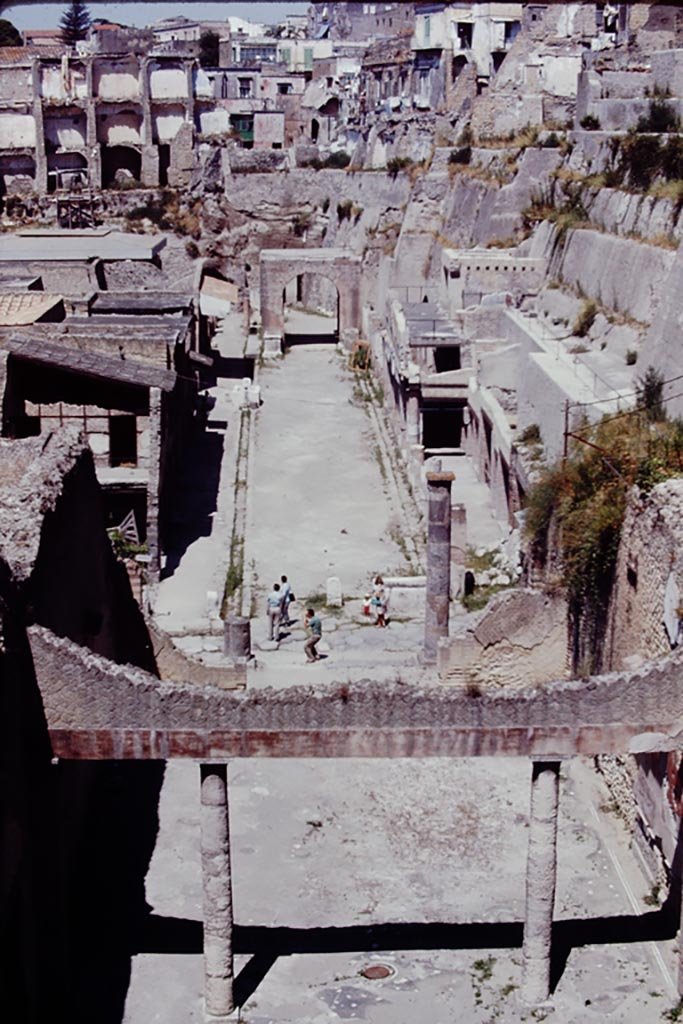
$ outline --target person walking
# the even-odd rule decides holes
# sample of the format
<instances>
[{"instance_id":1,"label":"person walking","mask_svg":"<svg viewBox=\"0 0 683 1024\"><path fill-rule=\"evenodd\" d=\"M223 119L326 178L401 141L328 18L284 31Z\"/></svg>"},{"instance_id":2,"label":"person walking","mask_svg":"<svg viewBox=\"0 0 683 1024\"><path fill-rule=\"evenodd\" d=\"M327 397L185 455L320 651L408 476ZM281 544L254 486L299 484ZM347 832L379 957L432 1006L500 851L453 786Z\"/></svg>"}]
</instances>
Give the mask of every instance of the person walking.
<instances>
[{"instance_id":1,"label":"person walking","mask_svg":"<svg viewBox=\"0 0 683 1024\"><path fill-rule=\"evenodd\" d=\"M286 626L292 625L289 615L289 605L295 600L291 585L286 575L281 575L282 607L282 624Z\"/></svg>"},{"instance_id":2,"label":"person walking","mask_svg":"<svg viewBox=\"0 0 683 1024\"><path fill-rule=\"evenodd\" d=\"M282 596L280 584L274 582L272 591L268 594L267 601L267 612L269 623L269 641L279 641L280 635L280 627L282 612Z\"/></svg>"},{"instance_id":3,"label":"person walking","mask_svg":"<svg viewBox=\"0 0 683 1024\"><path fill-rule=\"evenodd\" d=\"M320 619L313 608L308 608L304 620L307 636L304 647L307 662L310 663L321 660L320 656L317 652L317 645L321 638L322 634L322 624Z\"/></svg>"}]
</instances>

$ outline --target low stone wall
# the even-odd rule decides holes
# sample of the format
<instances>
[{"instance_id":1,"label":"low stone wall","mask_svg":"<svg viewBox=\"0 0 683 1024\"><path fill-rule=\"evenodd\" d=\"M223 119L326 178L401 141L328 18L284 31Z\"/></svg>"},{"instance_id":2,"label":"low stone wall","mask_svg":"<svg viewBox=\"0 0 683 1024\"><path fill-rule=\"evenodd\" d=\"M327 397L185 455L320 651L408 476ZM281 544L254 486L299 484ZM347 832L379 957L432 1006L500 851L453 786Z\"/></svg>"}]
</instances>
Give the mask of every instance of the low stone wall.
<instances>
[{"instance_id":1,"label":"low stone wall","mask_svg":"<svg viewBox=\"0 0 683 1024\"><path fill-rule=\"evenodd\" d=\"M473 696L439 685L378 684L368 680L315 687L304 685L237 692L162 682L137 668L115 664L35 625L29 629L34 665L53 747L58 756L81 758L224 758L252 756L322 757L551 756L561 759L575 755L672 750L682 742L683 692L680 686L681 655L649 665L638 672L555 682L517 692Z\"/></svg>"},{"instance_id":2,"label":"low stone wall","mask_svg":"<svg viewBox=\"0 0 683 1024\"><path fill-rule=\"evenodd\" d=\"M207 665L190 657L175 645L171 637L157 629L148 622L148 628L160 679L165 681L189 683L198 686L208 686L224 689L244 689L246 685L246 666L227 663L221 666Z\"/></svg>"},{"instance_id":3,"label":"low stone wall","mask_svg":"<svg viewBox=\"0 0 683 1024\"><path fill-rule=\"evenodd\" d=\"M538 591L525 589L506 592L494 597L481 615L466 619L458 632L440 645L438 657L438 672L443 682L474 692L492 692L498 690L524 690L535 685L566 676L568 672L567 643L567 609L563 599L546 595Z\"/></svg>"}]
</instances>

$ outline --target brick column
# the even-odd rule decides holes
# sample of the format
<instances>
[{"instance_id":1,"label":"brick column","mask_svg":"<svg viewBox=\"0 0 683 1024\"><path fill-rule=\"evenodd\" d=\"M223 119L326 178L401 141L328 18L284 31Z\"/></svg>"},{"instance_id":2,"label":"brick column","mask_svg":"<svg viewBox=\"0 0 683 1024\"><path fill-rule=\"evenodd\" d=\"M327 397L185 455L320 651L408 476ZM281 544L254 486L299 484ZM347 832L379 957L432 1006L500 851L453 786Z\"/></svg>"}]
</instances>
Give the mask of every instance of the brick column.
<instances>
[{"instance_id":1,"label":"brick column","mask_svg":"<svg viewBox=\"0 0 683 1024\"><path fill-rule=\"evenodd\" d=\"M448 636L450 588L451 498L451 486L455 475L447 472L432 472L426 474L428 498L427 568L424 649L424 660L430 662L435 662L439 638Z\"/></svg>"},{"instance_id":2,"label":"brick column","mask_svg":"<svg viewBox=\"0 0 683 1024\"><path fill-rule=\"evenodd\" d=\"M548 1001L550 993L551 940L556 880L556 849L560 761L533 761L532 768L531 797L523 951L523 970L521 992L522 1002L528 1005L538 1005Z\"/></svg>"},{"instance_id":3,"label":"brick column","mask_svg":"<svg viewBox=\"0 0 683 1024\"><path fill-rule=\"evenodd\" d=\"M227 1017L234 1009L233 982L234 978L232 942L233 921L227 768L227 764L201 764L200 768L201 788L201 852L204 922L205 1015L207 1021L216 1021Z\"/></svg>"}]
</instances>

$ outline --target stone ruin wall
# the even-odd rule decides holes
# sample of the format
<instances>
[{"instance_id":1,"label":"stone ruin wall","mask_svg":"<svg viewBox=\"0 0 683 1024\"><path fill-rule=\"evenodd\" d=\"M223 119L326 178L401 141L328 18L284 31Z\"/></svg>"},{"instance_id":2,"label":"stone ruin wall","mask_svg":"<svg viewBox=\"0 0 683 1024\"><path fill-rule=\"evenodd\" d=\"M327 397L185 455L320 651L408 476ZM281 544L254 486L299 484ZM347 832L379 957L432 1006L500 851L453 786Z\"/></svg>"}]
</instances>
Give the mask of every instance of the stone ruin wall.
<instances>
[{"instance_id":1,"label":"stone ruin wall","mask_svg":"<svg viewBox=\"0 0 683 1024\"><path fill-rule=\"evenodd\" d=\"M560 679L568 676L567 610L565 601L560 597L534 590L515 589L495 597L472 625L471 615L461 625L457 633L441 643L438 659L439 676L443 682L471 692L522 691L553 679Z\"/></svg>"},{"instance_id":2,"label":"stone ruin wall","mask_svg":"<svg viewBox=\"0 0 683 1024\"><path fill-rule=\"evenodd\" d=\"M664 624L664 594L670 574L674 575L678 586L683 594L683 480L675 479L658 485L648 494L634 490L630 497L620 544L605 647L605 664L608 669L617 671L634 666L647 659L666 655L672 650ZM634 841L642 853L654 880L662 883L673 864L683 812L678 794L681 766L681 752L627 756L606 756L598 758L598 766L608 783L615 807L632 829Z\"/></svg>"}]
</instances>

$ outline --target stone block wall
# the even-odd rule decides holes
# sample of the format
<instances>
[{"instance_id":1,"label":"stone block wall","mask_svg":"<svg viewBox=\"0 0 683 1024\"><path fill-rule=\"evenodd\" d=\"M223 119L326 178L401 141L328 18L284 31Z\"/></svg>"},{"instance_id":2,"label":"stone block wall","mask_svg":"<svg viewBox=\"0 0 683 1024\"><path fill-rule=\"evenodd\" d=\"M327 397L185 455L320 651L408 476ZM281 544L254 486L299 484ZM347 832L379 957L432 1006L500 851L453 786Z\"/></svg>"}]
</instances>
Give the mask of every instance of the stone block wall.
<instances>
[{"instance_id":1,"label":"stone block wall","mask_svg":"<svg viewBox=\"0 0 683 1024\"><path fill-rule=\"evenodd\" d=\"M650 323L654 316L662 281L667 277L675 258L675 253L661 248L584 229L571 232L557 270L565 283L582 290L585 295L595 299L610 309L629 315L642 322Z\"/></svg>"}]
</instances>

